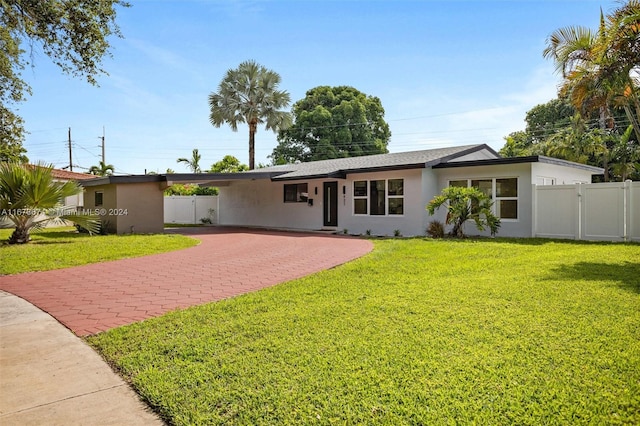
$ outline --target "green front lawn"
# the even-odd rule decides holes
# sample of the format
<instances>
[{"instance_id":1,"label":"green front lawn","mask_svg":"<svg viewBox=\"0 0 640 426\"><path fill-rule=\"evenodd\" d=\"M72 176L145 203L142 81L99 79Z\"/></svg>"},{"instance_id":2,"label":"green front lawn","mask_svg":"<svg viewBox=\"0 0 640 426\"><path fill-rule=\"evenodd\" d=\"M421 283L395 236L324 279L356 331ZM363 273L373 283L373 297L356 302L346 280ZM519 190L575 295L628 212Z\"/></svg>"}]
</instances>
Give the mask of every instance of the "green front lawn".
<instances>
[{"instance_id":1,"label":"green front lawn","mask_svg":"<svg viewBox=\"0 0 640 426\"><path fill-rule=\"evenodd\" d=\"M270 424L414 424L640 424L640 245L578 243L531 240L433 241L414 239L376 241L374 253L341 267L241 297L184 310L93 336L89 340L136 388L161 415L174 424Z\"/></svg>"},{"instance_id":2,"label":"green front lawn","mask_svg":"<svg viewBox=\"0 0 640 426\"><path fill-rule=\"evenodd\" d=\"M22 245L9 245L5 243L14 229L0 229L0 275L34 271L42 271L124 258L140 256L176 250L193 246L199 244L197 240L185 236L168 234L146 235L114 235L102 236L77 233L74 227L49 228L32 234L32 241Z\"/></svg>"}]
</instances>

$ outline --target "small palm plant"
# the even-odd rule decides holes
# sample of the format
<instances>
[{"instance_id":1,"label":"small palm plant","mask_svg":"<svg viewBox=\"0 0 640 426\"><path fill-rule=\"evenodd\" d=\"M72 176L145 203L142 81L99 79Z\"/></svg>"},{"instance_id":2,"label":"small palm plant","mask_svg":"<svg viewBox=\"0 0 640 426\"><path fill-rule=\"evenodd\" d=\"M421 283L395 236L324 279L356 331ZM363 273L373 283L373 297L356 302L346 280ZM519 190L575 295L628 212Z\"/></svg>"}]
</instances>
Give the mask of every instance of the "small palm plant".
<instances>
[{"instance_id":1,"label":"small palm plant","mask_svg":"<svg viewBox=\"0 0 640 426\"><path fill-rule=\"evenodd\" d=\"M75 181L58 182L54 180L52 173L53 167L41 164L30 165L7 162L1 162L0 167L0 218L10 221L15 229L8 240L9 244L23 244L30 241L30 231L43 228L50 223L69 221L78 224L93 233L99 231L99 218L94 215L79 215L75 207L62 207L61 203L64 198L82 193L82 187Z\"/></svg>"},{"instance_id":2,"label":"small palm plant","mask_svg":"<svg viewBox=\"0 0 640 426\"><path fill-rule=\"evenodd\" d=\"M449 235L460 238L464 238L463 224L468 220L473 220L479 230L483 230L488 227L492 236L496 234L500 226L500 219L493 214L491 208L493 203L489 197L477 188L471 187L467 188L459 187L448 187L443 189L441 194L433 198L429 203L426 208L430 215L434 215L436 210L441 206L446 204L447 209L446 224L454 225Z\"/></svg>"},{"instance_id":3,"label":"small palm plant","mask_svg":"<svg viewBox=\"0 0 640 426\"><path fill-rule=\"evenodd\" d=\"M193 149L191 158L178 158L176 163L183 163L194 173L201 173L201 169L199 163L201 159L201 155L197 149Z\"/></svg>"},{"instance_id":4,"label":"small palm plant","mask_svg":"<svg viewBox=\"0 0 640 426\"><path fill-rule=\"evenodd\" d=\"M91 174L99 176L109 176L114 174L115 168L113 165L109 164L105 164L105 162L101 161L100 161L98 166L91 166L89 170L89 174Z\"/></svg>"}]
</instances>

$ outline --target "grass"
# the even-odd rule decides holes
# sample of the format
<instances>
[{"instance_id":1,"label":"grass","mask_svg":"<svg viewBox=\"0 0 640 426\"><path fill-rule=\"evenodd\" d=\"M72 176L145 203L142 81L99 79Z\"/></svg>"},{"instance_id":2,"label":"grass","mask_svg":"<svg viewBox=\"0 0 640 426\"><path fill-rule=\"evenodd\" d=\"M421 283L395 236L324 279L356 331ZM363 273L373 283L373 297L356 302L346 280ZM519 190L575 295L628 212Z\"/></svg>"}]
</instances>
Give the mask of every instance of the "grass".
<instances>
[{"instance_id":1,"label":"grass","mask_svg":"<svg viewBox=\"0 0 640 426\"><path fill-rule=\"evenodd\" d=\"M107 236L82 234L77 232L72 226L62 228L49 228L32 234L32 241L23 245L9 245L5 243L13 230L0 228L0 259L0 275L34 271L42 271L124 258L140 256L176 250L196 245L199 241L180 235L164 234L150 235L111 235Z\"/></svg>"},{"instance_id":2,"label":"grass","mask_svg":"<svg viewBox=\"0 0 640 426\"><path fill-rule=\"evenodd\" d=\"M532 240L388 240L376 240L374 252L347 265L234 299L183 310L93 336L87 340L126 377L160 415L175 425L224 424L362 424L385 425L456 424L640 424L640 245L579 243Z\"/></svg>"}]
</instances>

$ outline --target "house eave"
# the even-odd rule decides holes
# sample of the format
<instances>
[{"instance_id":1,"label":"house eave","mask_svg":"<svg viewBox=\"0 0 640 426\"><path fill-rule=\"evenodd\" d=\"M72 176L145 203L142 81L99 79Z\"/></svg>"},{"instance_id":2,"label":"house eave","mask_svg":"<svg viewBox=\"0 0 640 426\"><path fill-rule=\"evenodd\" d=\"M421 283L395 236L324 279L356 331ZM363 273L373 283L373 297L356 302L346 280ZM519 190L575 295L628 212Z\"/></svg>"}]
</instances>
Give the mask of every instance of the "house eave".
<instances>
[{"instance_id":1,"label":"house eave","mask_svg":"<svg viewBox=\"0 0 640 426\"><path fill-rule=\"evenodd\" d=\"M373 173L391 171L413 169L421 169L427 166L423 163L419 163L415 164L412 164L364 168L340 170L329 173L287 176L287 174L275 177L271 181L286 181L301 180L324 179L346 179L348 175L353 174Z\"/></svg>"},{"instance_id":2,"label":"house eave","mask_svg":"<svg viewBox=\"0 0 640 426\"><path fill-rule=\"evenodd\" d=\"M93 179L82 181L78 181L79 184L84 187L89 187L106 185L113 184L121 184L144 183L163 182L164 180L161 175L125 175L123 176L109 176Z\"/></svg>"},{"instance_id":3,"label":"house eave","mask_svg":"<svg viewBox=\"0 0 640 426\"><path fill-rule=\"evenodd\" d=\"M445 162L432 165L434 169L456 168L465 167L474 167L496 165L520 164L531 163L536 163L536 162L570 167L584 170L592 172L593 174L604 173L602 168L592 166L544 156L526 156L524 157L516 157L489 159L454 162Z\"/></svg>"}]
</instances>

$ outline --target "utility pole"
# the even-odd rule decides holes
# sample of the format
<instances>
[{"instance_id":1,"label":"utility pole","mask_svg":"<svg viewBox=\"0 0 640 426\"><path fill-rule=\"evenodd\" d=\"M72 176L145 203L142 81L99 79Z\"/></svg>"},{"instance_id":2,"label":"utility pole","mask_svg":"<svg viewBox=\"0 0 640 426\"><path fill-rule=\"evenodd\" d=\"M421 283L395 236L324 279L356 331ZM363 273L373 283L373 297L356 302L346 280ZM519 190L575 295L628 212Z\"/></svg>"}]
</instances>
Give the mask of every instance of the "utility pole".
<instances>
[{"instance_id":1,"label":"utility pole","mask_svg":"<svg viewBox=\"0 0 640 426\"><path fill-rule=\"evenodd\" d=\"M106 164L105 155L105 128L103 125L103 134L101 138L102 144L101 142L102 154L102 160L103 164Z\"/></svg>"},{"instance_id":2,"label":"utility pole","mask_svg":"<svg viewBox=\"0 0 640 426\"><path fill-rule=\"evenodd\" d=\"M69 160L69 170L72 171L73 171L72 157L72 148L71 133L71 129L69 126L68 131L68 140Z\"/></svg>"}]
</instances>

